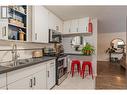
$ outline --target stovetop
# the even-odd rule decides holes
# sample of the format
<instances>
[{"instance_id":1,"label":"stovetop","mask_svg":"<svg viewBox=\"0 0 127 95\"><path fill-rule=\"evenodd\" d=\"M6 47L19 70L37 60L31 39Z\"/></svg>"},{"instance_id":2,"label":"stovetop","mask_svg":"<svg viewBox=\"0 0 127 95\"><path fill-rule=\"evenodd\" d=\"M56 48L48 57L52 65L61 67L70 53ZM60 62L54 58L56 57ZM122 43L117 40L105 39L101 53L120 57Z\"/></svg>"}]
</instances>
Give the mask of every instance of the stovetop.
<instances>
[{"instance_id":1,"label":"stovetop","mask_svg":"<svg viewBox=\"0 0 127 95\"><path fill-rule=\"evenodd\" d=\"M53 57L57 57L56 60L58 60L60 58L67 56L67 54L63 53L59 53L61 54L47 54L44 56Z\"/></svg>"}]
</instances>

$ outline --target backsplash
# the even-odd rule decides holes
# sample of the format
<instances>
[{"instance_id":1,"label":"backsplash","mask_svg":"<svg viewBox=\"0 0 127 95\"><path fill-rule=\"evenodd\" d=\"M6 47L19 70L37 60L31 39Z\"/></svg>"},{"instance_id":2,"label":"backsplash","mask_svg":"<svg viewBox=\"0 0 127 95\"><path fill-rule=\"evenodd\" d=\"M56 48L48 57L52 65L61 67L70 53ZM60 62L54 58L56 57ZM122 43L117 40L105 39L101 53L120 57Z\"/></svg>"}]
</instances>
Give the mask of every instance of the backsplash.
<instances>
[{"instance_id":1,"label":"backsplash","mask_svg":"<svg viewBox=\"0 0 127 95\"><path fill-rule=\"evenodd\" d=\"M62 41L62 43L64 47L64 52L67 53L72 53L81 54L83 52L79 51L76 51L75 48L72 47L71 42L71 41L73 37L64 37ZM87 42L94 46L96 45L95 44L93 38L90 36L86 37L88 36L83 36L83 42L85 39L85 42ZM97 47L95 47L95 48L96 48Z\"/></svg>"},{"instance_id":2,"label":"backsplash","mask_svg":"<svg viewBox=\"0 0 127 95\"><path fill-rule=\"evenodd\" d=\"M41 48L45 48L43 47L49 48L50 46L50 48L54 46L51 44L41 44L27 43L16 43L17 47L17 49L30 49ZM11 61L12 59L12 51L0 51L0 62ZM18 50L17 53L19 57L18 59L22 59L31 58L32 56L32 51L35 51L33 50ZM0 42L0 46L1 44L0 49L1 50L3 50L8 49L6 50L11 49L12 49L12 43L8 42L10 43L6 42L8 43L2 42Z\"/></svg>"}]
</instances>

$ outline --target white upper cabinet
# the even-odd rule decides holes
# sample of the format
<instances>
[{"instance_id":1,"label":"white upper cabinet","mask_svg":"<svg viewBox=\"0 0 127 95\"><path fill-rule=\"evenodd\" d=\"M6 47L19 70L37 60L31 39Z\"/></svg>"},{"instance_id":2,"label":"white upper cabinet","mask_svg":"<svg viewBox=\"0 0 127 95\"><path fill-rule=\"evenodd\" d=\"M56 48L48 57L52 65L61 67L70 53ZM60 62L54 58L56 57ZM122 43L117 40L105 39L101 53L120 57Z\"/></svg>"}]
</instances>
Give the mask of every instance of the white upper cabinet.
<instances>
[{"instance_id":1,"label":"white upper cabinet","mask_svg":"<svg viewBox=\"0 0 127 95\"><path fill-rule=\"evenodd\" d=\"M70 28L71 33L75 33L78 32L78 19L75 19L71 21L71 30Z\"/></svg>"},{"instance_id":2,"label":"white upper cabinet","mask_svg":"<svg viewBox=\"0 0 127 95\"><path fill-rule=\"evenodd\" d=\"M48 18L49 20L48 25L49 29L59 30L58 31L58 32L62 32L63 22L63 21L54 14L53 13L49 11Z\"/></svg>"},{"instance_id":3,"label":"white upper cabinet","mask_svg":"<svg viewBox=\"0 0 127 95\"><path fill-rule=\"evenodd\" d=\"M8 37L8 19L0 19L0 39L6 39L7 41Z\"/></svg>"},{"instance_id":4,"label":"white upper cabinet","mask_svg":"<svg viewBox=\"0 0 127 95\"><path fill-rule=\"evenodd\" d=\"M48 43L48 20L49 22L48 17L48 10L45 8L41 6L34 6L32 9L33 14L32 17L32 24L33 30L32 28L33 32L33 38L32 38L34 42L37 42Z\"/></svg>"},{"instance_id":5,"label":"white upper cabinet","mask_svg":"<svg viewBox=\"0 0 127 95\"><path fill-rule=\"evenodd\" d=\"M71 20L67 20L69 21L64 21L63 28L63 34L67 34L71 33Z\"/></svg>"},{"instance_id":6,"label":"white upper cabinet","mask_svg":"<svg viewBox=\"0 0 127 95\"><path fill-rule=\"evenodd\" d=\"M55 15L47 9L45 7L41 6L33 6L32 9L32 15L33 13L32 18L32 28L33 26L32 33L33 31L32 36L32 41L35 42L48 43L49 41L49 29L59 30L57 31L62 32L63 21L60 19Z\"/></svg>"},{"instance_id":7,"label":"white upper cabinet","mask_svg":"<svg viewBox=\"0 0 127 95\"><path fill-rule=\"evenodd\" d=\"M89 17L83 17L85 18L76 19L65 21L64 20L63 29L63 34L67 34L80 33L84 33L88 32L88 29ZM94 24L94 23L93 22L93 24Z\"/></svg>"},{"instance_id":8,"label":"white upper cabinet","mask_svg":"<svg viewBox=\"0 0 127 95\"><path fill-rule=\"evenodd\" d=\"M79 18L78 27L78 32L83 33L88 31L88 18L81 18L80 20Z\"/></svg>"}]
</instances>

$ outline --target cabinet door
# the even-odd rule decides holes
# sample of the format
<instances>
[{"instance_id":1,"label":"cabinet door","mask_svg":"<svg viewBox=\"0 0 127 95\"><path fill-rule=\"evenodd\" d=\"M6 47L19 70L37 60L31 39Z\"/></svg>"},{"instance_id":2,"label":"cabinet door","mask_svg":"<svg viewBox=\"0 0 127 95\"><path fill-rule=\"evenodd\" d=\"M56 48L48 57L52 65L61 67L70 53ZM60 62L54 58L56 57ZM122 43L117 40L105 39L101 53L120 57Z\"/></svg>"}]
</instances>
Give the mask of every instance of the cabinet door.
<instances>
[{"instance_id":1,"label":"cabinet door","mask_svg":"<svg viewBox=\"0 0 127 95\"><path fill-rule=\"evenodd\" d=\"M32 81L32 77L30 76L25 78L24 78L17 81L8 85L8 87L7 85L8 89L17 89L22 90L25 89L23 90L32 89L32 84L33 86Z\"/></svg>"},{"instance_id":2,"label":"cabinet door","mask_svg":"<svg viewBox=\"0 0 127 95\"><path fill-rule=\"evenodd\" d=\"M7 90L6 85L5 87L1 87L0 90Z\"/></svg>"},{"instance_id":3,"label":"cabinet door","mask_svg":"<svg viewBox=\"0 0 127 95\"><path fill-rule=\"evenodd\" d=\"M56 72L55 71L55 62L51 61L53 62L49 62L47 65L47 88L50 89L55 85Z\"/></svg>"},{"instance_id":4,"label":"cabinet door","mask_svg":"<svg viewBox=\"0 0 127 95\"><path fill-rule=\"evenodd\" d=\"M78 31L79 33L83 33L88 31L88 18L83 18L79 19L78 27Z\"/></svg>"},{"instance_id":5,"label":"cabinet door","mask_svg":"<svg viewBox=\"0 0 127 95\"><path fill-rule=\"evenodd\" d=\"M78 19L75 19L71 21L71 33L77 33L78 31Z\"/></svg>"},{"instance_id":6,"label":"cabinet door","mask_svg":"<svg viewBox=\"0 0 127 95\"><path fill-rule=\"evenodd\" d=\"M6 39L4 40L8 39L8 20L6 19L0 19L0 39Z\"/></svg>"},{"instance_id":7,"label":"cabinet door","mask_svg":"<svg viewBox=\"0 0 127 95\"><path fill-rule=\"evenodd\" d=\"M33 89L46 89L47 88L46 83L46 64L43 68L43 70L38 72L39 73L35 73L33 76L33 86L34 84Z\"/></svg>"},{"instance_id":8,"label":"cabinet door","mask_svg":"<svg viewBox=\"0 0 127 95\"><path fill-rule=\"evenodd\" d=\"M51 29L58 30L58 32L62 32L62 25L63 23L61 19L56 16L56 15L49 11L49 13L48 20L49 18L48 27Z\"/></svg>"},{"instance_id":9,"label":"cabinet door","mask_svg":"<svg viewBox=\"0 0 127 95\"><path fill-rule=\"evenodd\" d=\"M0 88L6 86L6 73L4 74L0 74Z\"/></svg>"},{"instance_id":10,"label":"cabinet door","mask_svg":"<svg viewBox=\"0 0 127 95\"><path fill-rule=\"evenodd\" d=\"M45 8L41 6L34 6L33 9L33 16L31 17L33 17L32 21L33 20L32 24L34 25L32 26L33 28L33 41L36 42L48 43L48 10Z\"/></svg>"},{"instance_id":11,"label":"cabinet door","mask_svg":"<svg viewBox=\"0 0 127 95\"><path fill-rule=\"evenodd\" d=\"M71 20L67 20L69 21L64 21L63 27L64 25L63 30L63 34L67 34L71 33Z\"/></svg>"}]
</instances>

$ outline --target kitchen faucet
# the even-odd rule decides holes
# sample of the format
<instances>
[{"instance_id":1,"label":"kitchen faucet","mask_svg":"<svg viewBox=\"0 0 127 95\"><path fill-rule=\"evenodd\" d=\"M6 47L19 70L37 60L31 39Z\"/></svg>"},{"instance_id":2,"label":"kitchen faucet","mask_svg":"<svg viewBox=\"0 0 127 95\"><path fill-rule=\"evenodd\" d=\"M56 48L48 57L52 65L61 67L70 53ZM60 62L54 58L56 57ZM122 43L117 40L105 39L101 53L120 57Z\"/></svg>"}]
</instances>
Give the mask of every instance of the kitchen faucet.
<instances>
[{"instance_id":1,"label":"kitchen faucet","mask_svg":"<svg viewBox=\"0 0 127 95\"><path fill-rule=\"evenodd\" d=\"M15 63L12 65L16 66L17 64L17 60L19 56L18 57L17 50L17 45L15 44L13 44L12 49L12 61Z\"/></svg>"}]
</instances>

